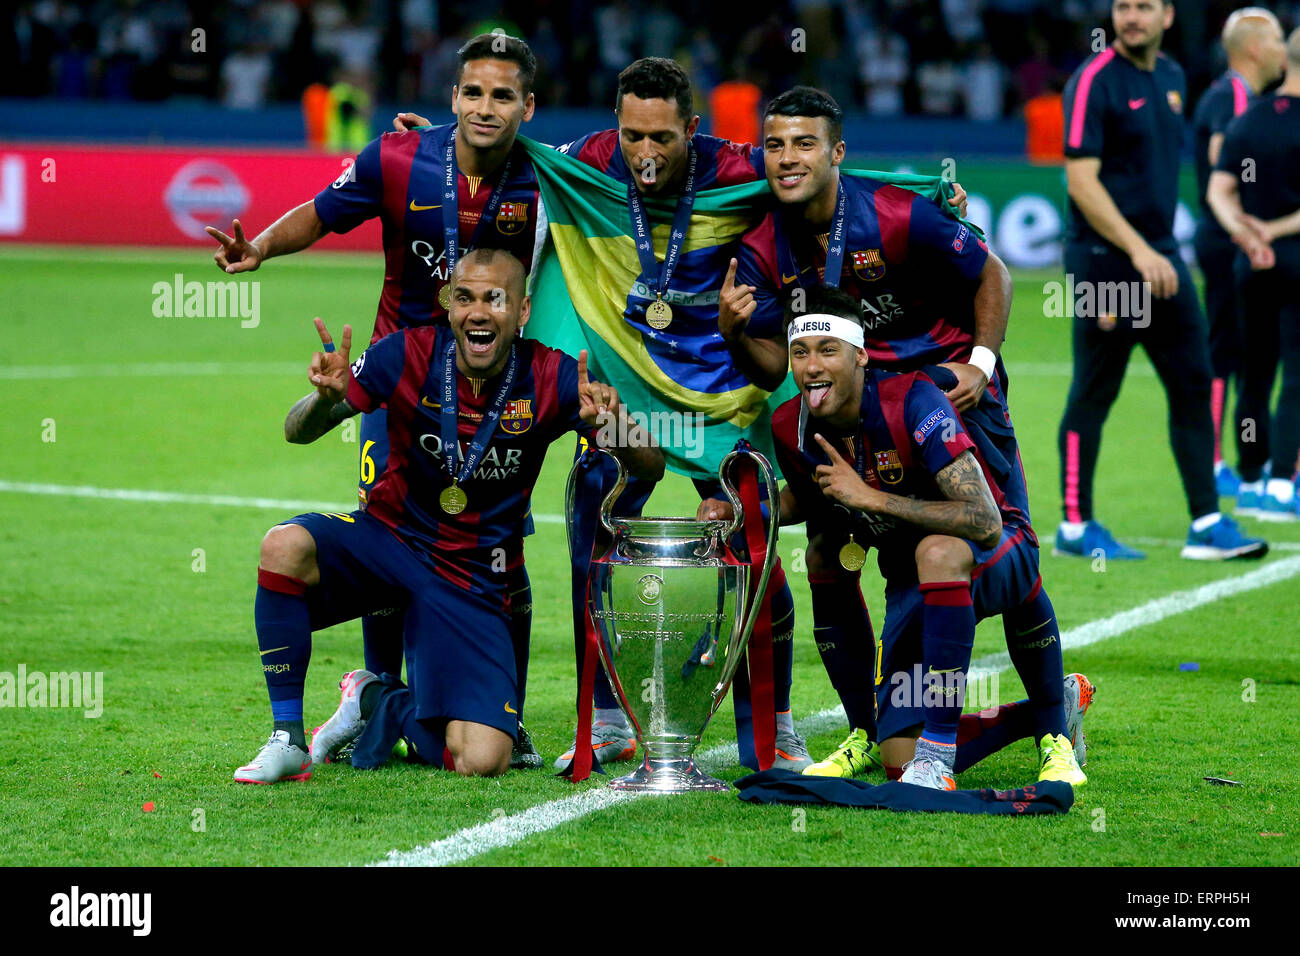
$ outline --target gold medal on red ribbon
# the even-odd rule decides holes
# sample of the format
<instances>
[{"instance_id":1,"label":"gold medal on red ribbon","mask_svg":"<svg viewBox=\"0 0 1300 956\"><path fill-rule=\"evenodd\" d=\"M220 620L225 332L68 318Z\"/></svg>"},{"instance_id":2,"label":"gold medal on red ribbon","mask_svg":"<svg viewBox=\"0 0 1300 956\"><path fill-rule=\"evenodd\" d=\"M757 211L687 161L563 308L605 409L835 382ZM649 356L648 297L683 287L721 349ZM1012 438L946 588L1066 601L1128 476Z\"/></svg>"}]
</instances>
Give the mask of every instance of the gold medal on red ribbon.
<instances>
[{"instance_id":1,"label":"gold medal on red ribbon","mask_svg":"<svg viewBox=\"0 0 1300 956\"><path fill-rule=\"evenodd\" d=\"M450 515L456 515L465 510L468 502L467 495L458 485L453 483L439 494L439 503L443 511Z\"/></svg>"},{"instance_id":2,"label":"gold medal on red ribbon","mask_svg":"<svg viewBox=\"0 0 1300 956\"><path fill-rule=\"evenodd\" d=\"M842 546L839 552L839 562L844 569L851 572L859 571L864 567L867 554L863 547L851 538L849 542Z\"/></svg>"},{"instance_id":3,"label":"gold medal on red ribbon","mask_svg":"<svg viewBox=\"0 0 1300 956\"><path fill-rule=\"evenodd\" d=\"M656 330L664 330L672 323L672 312L671 307L659 297L646 308L647 323Z\"/></svg>"},{"instance_id":4,"label":"gold medal on red ribbon","mask_svg":"<svg viewBox=\"0 0 1300 956\"><path fill-rule=\"evenodd\" d=\"M444 310L449 312L451 303L451 288L449 283L441 288L438 293L438 301L440 305Z\"/></svg>"}]
</instances>

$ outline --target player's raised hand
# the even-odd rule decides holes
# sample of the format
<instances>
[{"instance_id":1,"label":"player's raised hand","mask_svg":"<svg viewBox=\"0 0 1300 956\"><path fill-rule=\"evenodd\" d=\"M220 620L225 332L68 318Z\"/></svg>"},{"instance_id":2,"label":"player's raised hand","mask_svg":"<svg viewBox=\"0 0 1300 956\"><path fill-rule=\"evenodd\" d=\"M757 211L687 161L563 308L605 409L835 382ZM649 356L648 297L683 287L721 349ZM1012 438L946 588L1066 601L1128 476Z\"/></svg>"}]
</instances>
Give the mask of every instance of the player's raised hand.
<instances>
[{"instance_id":1,"label":"player's raised hand","mask_svg":"<svg viewBox=\"0 0 1300 956\"><path fill-rule=\"evenodd\" d=\"M264 257L261 250L252 242L246 239L240 221L236 218L233 222L234 238L211 226L205 227L205 231L220 242L221 246L214 254L214 260L219 268L229 274L256 270Z\"/></svg>"},{"instance_id":2,"label":"player's raised hand","mask_svg":"<svg viewBox=\"0 0 1300 956\"><path fill-rule=\"evenodd\" d=\"M340 346L335 349L333 340L322 319L316 316L314 323L325 351L313 354L308 378L322 397L337 402L344 400L350 378L351 325L344 325Z\"/></svg>"},{"instance_id":3,"label":"player's raised hand","mask_svg":"<svg viewBox=\"0 0 1300 956\"><path fill-rule=\"evenodd\" d=\"M393 126L396 131L401 132L405 132L420 126L431 126L430 120L413 112L400 112L393 118Z\"/></svg>"},{"instance_id":4,"label":"player's raised hand","mask_svg":"<svg viewBox=\"0 0 1300 956\"><path fill-rule=\"evenodd\" d=\"M747 285L734 285L738 264L737 259L732 258L721 289L719 299L719 315L718 319L719 331L724 340L733 341L742 334L754 312L757 304L754 297L755 287Z\"/></svg>"},{"instance_id":5,"label":"player's raised hand","mask_svg":"<svg viewBox=\"0 0 1300 956\"><path fill-rule=\"evenodd\" d=\"M872 510L874 489L870 488L857 473L853 466L842 457L833 446L819 433L814 436L830 460L830 464L820 465L816 468L815 477L825 496L849 508L861 511Z\"/></svg>"},{"instance_id":6,"label":"player's raised hand","mask_svg":"<svg viewBox=\"0 0 1300 956\"><path fill-rule=\"evenodd\" d=\"M1143 281L1150 284L1152 295L1161 299L1170 298L1178 293L1178 275L1173 265L1167 257L1148 246L1145 246L1137 252L1131 255L1131 263L1141 276Z\"/></svg>"},{"instance_id":7,"label":"player's raised hand","mask_svg":"<svg viewBox=\"0 0 1300 956\"><path fill-rule=\"evenodd\" d=\"M619 402L617 391L613 387L590 379L588 371L588 352L581 349L578 360L578 390L580 402L580 416L583 421L591 425L603 424L607 420L606 416L617 409Z\"/></svg>"}]
</instances>

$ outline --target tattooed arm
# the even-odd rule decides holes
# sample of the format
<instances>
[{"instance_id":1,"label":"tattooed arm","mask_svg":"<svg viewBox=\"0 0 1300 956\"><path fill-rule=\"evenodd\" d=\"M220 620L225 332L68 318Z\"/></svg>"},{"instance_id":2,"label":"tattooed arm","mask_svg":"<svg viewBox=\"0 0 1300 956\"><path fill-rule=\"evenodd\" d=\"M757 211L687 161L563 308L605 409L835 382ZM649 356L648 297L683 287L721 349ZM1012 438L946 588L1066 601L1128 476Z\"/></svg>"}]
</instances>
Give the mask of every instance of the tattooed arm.
<instances>
[{"instance_id":1,"label":"tattooed arm","mask_svg":"<svg viewBox=\"0 0 1300 956\"><path fill-rule=\"evenodd\" d=\"M296 402L287 415L284 426L286 440L291 443L304 444L314 442L344 420L359 413L345 400L336 402L313 391Z\"/></svg>"},{"instance_id":2,"label":"tattooed arm","mask_svg":"<svg viewBox=\"0 0 1300 956\"><path fill-rule=\"evenodd\" d=\"M1002 531L1001 516L979 465L969 449L935 475L936 482L948 501L919 500L878 490L865 483L850 464L819 434L817 438L833 463L817 467L817 478L824 494L850 508L865 512L891 516L933 532L964 538L986 548L997 543Z\"/></svg>"}]
</instances>

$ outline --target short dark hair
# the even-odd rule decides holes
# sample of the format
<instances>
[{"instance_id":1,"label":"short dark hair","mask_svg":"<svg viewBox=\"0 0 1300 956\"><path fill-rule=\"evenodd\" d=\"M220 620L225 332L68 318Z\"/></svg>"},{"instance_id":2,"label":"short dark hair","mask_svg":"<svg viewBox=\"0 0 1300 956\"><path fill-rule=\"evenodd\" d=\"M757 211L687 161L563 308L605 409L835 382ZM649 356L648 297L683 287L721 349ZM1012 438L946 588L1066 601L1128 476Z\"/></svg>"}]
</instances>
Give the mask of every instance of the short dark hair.
<instances>
[{"instance_id":1,"label":"short dark hair","mask_svg":"<svg viewBox=\"0 0 1300 956\"><path fill-rule=\"evenodd\" d=\"M509 273L509 283L516 288L521 296L526 293L527 270L520 259L512 251L491 246L477 246L469 249L458 260L457 265L481 262L490 267L503 265Z\"/></svg>"},{"instance_id":2,"label":"short dark hair","mask_svg":"<svg viewBox=\"0 0 1300 956\"><path fill-rule=\"evenodd\" d=\"M842 140L843 112L834 98L824 91L808 86L797 86L780 94L770 102L764 114L764 119L774 116L811 117L822 117L827 118L832 147Z\"/></svg>"},{"instance_id":3,"label":"short dark hair","mask_svg":"<svg viewBox=\"0 0 1300 956\"><path fill-rule=\"evenodd\" d=\"M522 40L499 33L479 34L467 42L457 51L458 66L456 79L459 84L465 65L471 60L492 59L512 62L517 65L524 96L529 95L532 91L537 69L537 60L527 43Z\"/></svg>"},{"instance_id":4,"label":"short dark hair","mask_svg":"<svg viewBox=\"0 0 1300 956\"><path fill-rule=\"evenodd\" d=\"M687 124L694 114L694 100L690 81L684 69L673 60L660 57L646 57L634 62L619 74L616 101L616 112L620 109L623 97L630 94L642 99L664 99L676 103L678 117Z\"/></svg>"},{"instance_id":5,"label":"short dark hair","mask_svg":"<svg viewBox=\"0 0 1300 956\"><path fill-rule=\"evenodd\" d=\"M805 287L792 289L786 298L784 312L784 327L787 333L792 322L803 315L816 314L827 314L841 317L862 325L863 319L859 299L839 287L818 284ZM801 306L797 311L794 306L802 300Z\"/></svg>"}]
</instances>

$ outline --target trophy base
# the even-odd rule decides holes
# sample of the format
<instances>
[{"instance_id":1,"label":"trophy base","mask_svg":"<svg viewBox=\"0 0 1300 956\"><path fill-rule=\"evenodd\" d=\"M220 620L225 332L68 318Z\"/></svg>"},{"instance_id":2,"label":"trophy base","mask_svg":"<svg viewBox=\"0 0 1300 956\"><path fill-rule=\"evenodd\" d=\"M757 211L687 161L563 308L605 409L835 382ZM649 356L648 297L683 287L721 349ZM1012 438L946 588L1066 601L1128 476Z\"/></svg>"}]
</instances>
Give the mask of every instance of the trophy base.
<instances>
[{"instance_id":1,"label":"trophy base","mask_svg":"<svg viewBox=\"0 0 1300 956\"><path fill-rule=\"evenodd\" d=\"M647 756L641 766L632 773L611 781L608 786L614 790L634 792L667 794L693 792L719 792L731 789L728 783L705 774L695 765L691 757L652 758Z\"/></svg>"}]
</instances>

